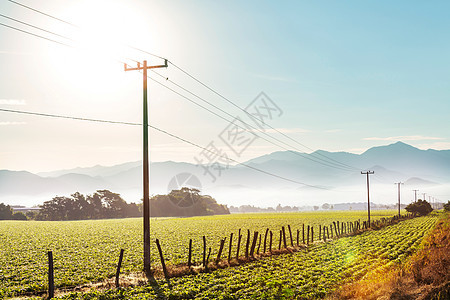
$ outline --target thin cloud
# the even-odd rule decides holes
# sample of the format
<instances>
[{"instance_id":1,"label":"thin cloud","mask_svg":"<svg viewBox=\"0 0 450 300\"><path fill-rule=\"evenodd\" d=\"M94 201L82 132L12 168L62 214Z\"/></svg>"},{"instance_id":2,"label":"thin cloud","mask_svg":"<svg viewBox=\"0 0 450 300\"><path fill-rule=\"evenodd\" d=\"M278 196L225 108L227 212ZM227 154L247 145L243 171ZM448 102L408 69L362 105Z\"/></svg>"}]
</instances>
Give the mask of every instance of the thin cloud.
<instances>
[{"instance_id":1,"label":"thin cloud","mask_svg":"<svg viewBox=\"0 0 450 300\"><path fill-rule=\"evenodd\" d=\"M363 138L363 140L378 141L412 141L431 140L443 140L446 138L436 137L431 137L416 135L412 135L414 136L403 136L383 137L373 137Z\"/></svg>"},{"instance_id":2,"label":"thin cloud","mask_svg":"<svg viewBox=\"0 0 450 300\"><path fill-rule=\"evenodd\" d=\"M325 133L333 133L340 132L343 130L339 129L329 129L331 130L326 130Z\"/></svg>"},{"instance_id":3,"label":"thin cloud","mask_svg":"<svg viewBox=\"0 0 450 300\"><path fill-rule=\"evenodd\" d=\"M417 144L418 148L425 150L429 149L440 150L450 150L450 142L433 142L435 143Z\"/></svg>"},{"instance_id":4,"label":"thin cloud","mask_svg":"<svg viewBox=\"0 0 450 300\"><path fill-rule=\"evenodd\" d=\"M26 101L25 100L13 99L0 99L0 105L26 105Z\"/></svg>"},{"instance_id":5,"label":"thin cloud","mask_svg":"<svg viewBox=\"0 0 450 300\"><path fill-rule=\"evenodd\" d=\"M11 122L7 121L5 122L0 122L0 126L4 126L17 125L24 125L28 123L24 122Z\"/></svg>"}]
</instances>

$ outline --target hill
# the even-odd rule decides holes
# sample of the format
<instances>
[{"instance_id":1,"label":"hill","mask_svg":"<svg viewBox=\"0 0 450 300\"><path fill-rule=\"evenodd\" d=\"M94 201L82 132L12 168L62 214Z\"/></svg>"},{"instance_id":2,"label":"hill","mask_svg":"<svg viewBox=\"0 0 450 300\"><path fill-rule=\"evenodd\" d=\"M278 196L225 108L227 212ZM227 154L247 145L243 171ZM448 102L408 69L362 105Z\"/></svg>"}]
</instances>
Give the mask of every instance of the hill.
<instances>
[{"instance_id":1,"label":"hill","mask_svg":"<svg viewBox=\"0 0 450 300\"><path fill-rule=\"evenodd\" d=\"M290 205L312 205L324 203L362 202L367 197L365 187L365 177L360 175L361 170L374 170L375 174L371 178L374 202L391 203L396 202L396 192L393 182L405 182L405 189L420 189L428 194L449 195L450 177L450 150L421 150L401 142L372 148L359 155L345 152L331 152L320 150L308 154L291 151L280 151L258 157L244 163L263 172L259 172L241 165L230 166L214 173L214 178L205 172L204 167L189 163L168 161L152 163L150 172L151 194L167 194L170 190L182 188L182 184L175 180L179 174L188 174L197 178L198 186L193 186L203 192L214 196L220 203L238 206L245 204L261 206L273 206L279 203ZM98 189L108 189L121 194L127 202L137 202L141 197L142 177L141 162L131 162L112 166L98 166L34 174L24 171L0 170L0 202L29 205L37 204L35 200L62 194L67 195L76 191L83 193L91 193ZM272 173L292 180L291 182L268 175L264 172ZM292 181L307 183L307 187Z\"/></svg>"}]
</instances>

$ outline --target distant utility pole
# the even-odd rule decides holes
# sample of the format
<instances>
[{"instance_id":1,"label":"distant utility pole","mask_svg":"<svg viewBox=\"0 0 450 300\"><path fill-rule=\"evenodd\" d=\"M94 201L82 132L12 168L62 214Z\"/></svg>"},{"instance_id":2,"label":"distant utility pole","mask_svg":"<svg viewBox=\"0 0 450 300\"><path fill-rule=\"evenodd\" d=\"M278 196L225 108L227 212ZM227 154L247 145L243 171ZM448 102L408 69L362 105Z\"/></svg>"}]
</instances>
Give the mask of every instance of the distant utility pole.
<instances>
[{"instance_id":1,"label":"distant utility pole","mask_svg":"<svg viewBox=\"0 0 450 300\"><path fill-rule=\"evenodd\" d=\"M415 197L414 200L415 198L414 202L417 202L417 192L420 190L413 190L415 194Z\"/></svg>"},{"instance_id":2,"label":"distant utility pole","mask_svg":"<svg viewBox=\"0 0 450 300\"><path fill-rule=\"evenodd\" d=\"M429 202L432 208L434 209L433 204L431 200L432 197L431 196L427 196L429 197Z\"/></svg>"},{"instance_id":3,"label":"distant utility pole","mask_svg":"<svg viewBox=\"0 0 450 300\"><path fill-rule=\"evenodd\" d=\"M150 259L150 216L149 207L150 209L149 200L149 173L148 128L148 114L147 91L147 70L155 68L163 68L168 66L166 59L164 65L147 66L147 62L145 59L142 66L138 61L137 68L128 68L127 64L124 64L124 71L143 70L143 230L144 238L143 236L144 250L144 271L148 278L151 274Z\"/></svg>"},{"instance_id":4,"label":"distant utility pole","mask_svg":"<svg viewBox=\"0 0 450 300\"><path fill-rule=\"evenodd\" d=\"M426 193L422 193L423 197L423 199L421 200L426 201Z\"/></svg>"},{"instance_id":5,"label":"distant utility pole","mask_svg":"<svg viewBox=\"0 0 450 300\"><path fill-rule=\"evenodd\" d=\"M370 171L370 170L366 172L361 172L361 174L365 174L367 179L367 187L368 203L368 225L370 228L370 202L369 185L369 175L374 174L374 171Z\"/></svg>"},{"instance_id":6,"label":"distant utility pole","mask_svg":"<svg viewBox=\"0 0 450 300\"><path fill-rule=\"evenodd\" d=\"M398 213L399 217L401 217L400 210L401 208L400 207L401 205L400 200L401 202L400 198L401 200L400 191L400 186L405 183L399 182L397 183L393 183L397 185L398 185Z\"/></svg>"}]
</instances>

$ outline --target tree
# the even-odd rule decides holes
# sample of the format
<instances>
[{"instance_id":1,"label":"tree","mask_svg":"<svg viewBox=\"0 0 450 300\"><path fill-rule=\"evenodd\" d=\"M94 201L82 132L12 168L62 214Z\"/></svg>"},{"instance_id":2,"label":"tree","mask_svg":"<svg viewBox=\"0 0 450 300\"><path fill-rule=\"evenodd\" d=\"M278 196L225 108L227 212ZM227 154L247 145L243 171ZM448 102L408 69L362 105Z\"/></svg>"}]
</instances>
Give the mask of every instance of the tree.
<instances>
[{"instance_id":1,"label":"tree","mask_svg":"<svg viewBox=\"0 0 450 300\"><path fill-rule=\"evenodd\" d=\"M10 220L12 219L12 215L13 213L11 207L8 205L3 204L5 203L0 203L0 220Z\"/></svg>"},{"instance_id":2,"label":"tree","mask_svg":"<svg viewBox=\"0 0 450 300\"><path fill-rule=\"evenodd\" d=\"M54 197L52 200L44 202L36 218L38 220L72 220L91 219L114 218L133 217L140 216L139 206L134 203L128 204L119 195L108 190L99 190L92 195L85 196L82 194L77 192L71 195L71 197Z\"/></svg>"},{"instance_id":3,"label":"tree","mask_svg":"<svg viewBox=\"0 0 450 300\"><path fill-rule=\"evenodd\" d=\"M15 212L17 213L13 213L12 218L14 220L27 220L26 214L25 216L22 212Z\"/></svg>"},{"instance_id":4,"label":"tree","mask_svg":"<svg viewBox=\"0 0 450 300\"><path fill-rule=\"evenodd\" d=\"M450 211L450 200L445 204L444 205L444 210L446 211Z\"/></svg>"},{"instance_id":5,"label":"tree","mask_svg":"<svg viewBox=\"0 0 450 300\"><path fill-rule=\"evenodd\" d=\"M322 206L322 209L326 210L330 209L330 205L328 203L324 203Z\"/></svg>"},{"instance_id":6,"label":"tree","mask_svg":"<svg viewBox=\"0 0 450 300\"><path fill-rule=\"evenodd\" d=\"M319 209L319 206L313 206L313 208L315 211Z\"/></svg>"},{"instance_id":7,"label":"tree","mask_svg":"<svg viewBox=\"0 0 450 300\"><path fill-rule=\"evenodd\" d=\"M433 210L430 204L425 200L418 199L417 202L412 203L408 205L407 205L405 209L409 212L414 214L415 215L426 215L432 211Z\"/></svg>"}]
</instances>

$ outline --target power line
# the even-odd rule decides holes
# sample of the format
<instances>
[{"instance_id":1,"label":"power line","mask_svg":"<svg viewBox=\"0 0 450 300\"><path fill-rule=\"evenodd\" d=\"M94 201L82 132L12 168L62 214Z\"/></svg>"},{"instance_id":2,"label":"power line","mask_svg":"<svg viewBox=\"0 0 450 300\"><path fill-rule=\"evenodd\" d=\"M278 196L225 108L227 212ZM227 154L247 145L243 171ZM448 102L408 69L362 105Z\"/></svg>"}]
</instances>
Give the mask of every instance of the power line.
<instances>
[{"instance_id":1,"label":"power line","mask_svg":"<svg viewBox=\"0 0 450 300\"><path fill-rule=\"evenodd\" d=\"M204 83L186 71L169 60L169 63L182 72L198 83L206 88L235 107L242 111L250 117L252 118L254 117L244 109L242 108L232 101ZM264 125L268 126L268 127L294 142L305 148L310 149L308 150L314 151L313 149L301 143L282 132L268 124L262 121ZM314 152L321 156L327 159L335 162L339 164L350 168L354 170L358 170L358 168L349 165L338 161L334 159L324 155L318 152Z\"/></svg>"},{"instance_id":2,"label":"power line","mask_svg":"<svg viewBox=\"0 0 450 300\"><path fill-rule=\"evenodd\" d=\"M351 171L340 166L333 165L328 162L320 160L317 160L311 157L303 155L302 153L296 152L289 149L273 142L264 137L258 136L266 141L274 145L290 152L301 157L323 165L329 167L338 169L346 171ZM220 115L206 107L198 103L186 96L173 89L153 78L149 77L150 79L183 98L207 111L212 114L230 123L234 122ZM224 113L233 118L234 116L206 100L175 83L174 84L178 87L188 92L194 96L214 107ZM258 129L242 120L239 121L257 131L273 139L290 147L292 146ZM238 127L246 131L250 132L250 130L237 124L235 125ZM155 72L157 74L163 77L162 75ZM173 83L173 81L169 81Z\"/></svg>"},{"instance_id":3,"label":"power line","mask_svg":"<svg viewBox=\"0 0 450 300\"><path fill-rule=\"evenodd\" d=\"M82 121L86 121L103 123L118 124L125 125L142 126L142 123L130 122L117 121L97 119L87 118L53 114L43 113L24 111L5 109L0 108L0 111L5 112L39 116L46 117L58 118L75 120ZM227 157L228 160L238 164L254 170L264 174L284 180L289 182L294 183L313 188L324 190L329 190L328 188L319 186L312 185L308 184L285 177L263 170ZM210 150L195 143L152 125L149 124L148 126L153 129L181 141L189 144L193 146L201 149L215 155L216 153Z\"/></svg>"},{"instance_id":4,"label":"power line","mask_svg":"<svg viewBox=\"0 0 450 300\"><path fill-rule=\"evenodd\" d=\"M357 170L357 168L341 162L317 152L310 153L310 156L304 156L300 153L302 151L262 131L257 129L242 120L240 121L250 127L257 130L265 135L299 151L299 152L296 152L276 144L265 139L267 141L275 145L302 157L329 167L335 168L347 171L353 170ZM198 79L183 69L172 62L169 61L174 67L190 77L208 89L248 115L253 118L250 113L240 107L232 101L208 86ZM44 15L78 28L80 28L72 23L71 23L38 10L22 4L18 2L9 0L11 2ZM151 79L195 104L223 119L225 118L222 117L192 100L157 81L152 78ZM0 23L1 25L41 38L70 47L74 47L69 45L41 36ZM266 125L275 131L298 144L312 151L312 149L301 143L275 128L267 124L262 121L264 125ZM171 83L186 91L205 102L211 105L230 116L230 114L219 108L211 103L170 80ZM13 20L52 34L71 40L71 39L53 32L41 28L15 19L6 16L5 17ZM141 52L163 59L165 58L141 49L128 45L125 46ZM329 160L329 162L315 156L316 154ZM239 126L237 126L247 131L248 129ZM154 72L160 76L163 76L156 72ZM224 119L229 122L232 121Z\"/></svg>"},{"instance_id":5,"label":"power line","mask_svg":"<svg viewBox=\"0 0 450 300\"><path fill-rule=\"evenodd\" d=\"M62 45L67 47L74 48L74 46L69 45L65 43L54 40L46 37L29 32L18 28L1 23L0 24L1 25L7 27L11 29L25 33L36 37Z\"/></svg>"},{"instance_id":6,"label":"power line","mask_svg":"<svg viewBox=\"0 0 450 300\"><path fill-rule=\"evenodd\" d=\"M327 162L319 160L316 160L310 157L302 155L301 153L293 151L289 149L282 146L278 145L271 141L263 137L262 138L268 142L283 149L302 157L317 163L330 167L346 171L350 171L342 167L333 165L332 165ZM166 88L189 101L213 114L218 117L230 123L233 121L229 120L223 117L209 109L199 104L191 99L169 87L158 81L153 78L149 77L150 79ZM2 25L25 33L56 43L69 47L73 48L75 47L55 40L54 40L23 30L7 25L0 23ZM211 103L177 84L172 81L172 83L202 100L230 116L233 117L232 115ZM291 147L290 145L264 132L259 130L253 126L241 120L245 124L250 127L257 130L261 133L274 139L282 143ZM236 124L240 128L246 131L250 131L248 129ZM47 30L37 27L36 28L46 31ZM122 61L118 60L118 62L123 63ZM161 74L155 73L161 76Z\"/></svg>"},{"instance_id":7,"label":"power line","mask_svg":"<svg viewBox=\"0 0 450 300\"><path fill-rule=\"evenodd\" d=\"M73 42L73 40L69 38L59 34L44 29L33 25L16 19L11 17L6 16L2 14L0 14L1 17L17 22L30 27L46 32L56 36L61 37L65 39L72 40Z\"/></svg>"},{"instance_id":8,"label":"power line","mask_svg":"<svg viewBox=\"0 0 450 300\"><path fill-rule=\"evenodd\" d=\"M75 25L74 24L48 14L41 11L25 5L20 3L16 1L11 0L7 0L10 2L28 9L34 11L38 13L46 16L64 23L74 27L79 27Z\"/></svg>"},{"instance_id":9,"label":"power line","mask_svg":"<svg viewBox=\"0 0 450 300\"><path fill-rule=\"evenodd\" d=\"M232 101L207 85L171 61L168 60L173 66L197 82L226 101L245 113L251 117L253 117L249 113L240 107ZM22 4L16 1L8 0L13 3L21 6L36 12L74 27L79 28L79 26L64 20L43 12L42 11ZM263 124L292 141L309 150L314 151L313 149L301 143L275 128L270 125L263 122ZM316 154L342 166L344 166L353 170L357 170L359 169L349 165L338 161L323 154L319 152L314 152L310 154L313 156ZM136 47L128 45L126 46L130 48L150 55L158 58L166 60L166 59L160 56Z\"/></svg>"},{"instance_id":10,"label":"power line","mask_svg":"<svg viewBox=\"0 0 450 300\"><path fill-rule=\"evenodd\" d=\"M69 25L76 28L80 29L80 26L74 24L70 22L66 21L62 19L49 14L43 12L43 11L33 8L29 6L24 5L16 1L8 0L9 1L12 3L16 4L33 11L51 18ZM161 56L155 54L136 47L129 45L125 45L131 49L145 53L155 57L158 58L165 60L165 58Z\"/></svg>"}]
</instances>

